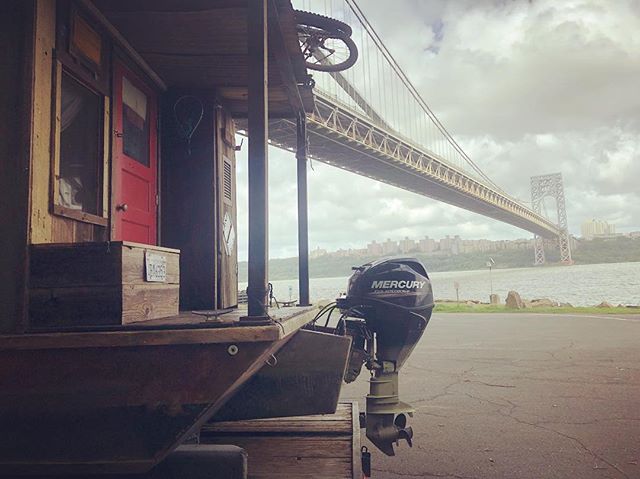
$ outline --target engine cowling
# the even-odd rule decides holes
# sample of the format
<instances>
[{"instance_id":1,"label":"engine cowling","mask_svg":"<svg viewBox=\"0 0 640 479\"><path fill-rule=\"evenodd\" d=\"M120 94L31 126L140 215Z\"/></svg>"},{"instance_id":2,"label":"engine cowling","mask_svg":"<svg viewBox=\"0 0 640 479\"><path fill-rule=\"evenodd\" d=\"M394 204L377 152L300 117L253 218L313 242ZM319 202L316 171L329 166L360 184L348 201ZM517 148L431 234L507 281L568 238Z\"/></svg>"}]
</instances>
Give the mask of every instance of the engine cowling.
<instances>
[{"instance_id":1,"label":"engine cowling","mask_svg":"<svg viewBox=\"0 0 640 479\"><path fill-rule=\"evenodd\" d=\"M425 268L420 261L414 258L391 258L375 261L356 268L349 281L347 296L338 301L338 305L343 312L348 311L350 316L364 319L369 329L377 335L378 359L395 362L397 370L401 367L421 337L429 321L434 305L432 286Z\"/></svg>"}]
</instances>

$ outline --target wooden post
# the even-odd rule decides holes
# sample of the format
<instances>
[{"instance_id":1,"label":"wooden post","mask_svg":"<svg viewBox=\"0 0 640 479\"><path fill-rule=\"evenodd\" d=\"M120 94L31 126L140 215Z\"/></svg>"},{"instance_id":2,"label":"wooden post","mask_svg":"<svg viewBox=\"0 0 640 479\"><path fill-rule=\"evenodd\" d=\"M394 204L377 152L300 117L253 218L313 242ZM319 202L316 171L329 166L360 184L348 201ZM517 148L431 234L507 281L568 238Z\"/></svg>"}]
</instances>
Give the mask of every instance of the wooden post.
<instances>
[{"instance_id":1,"label":"wooden post","mask_svg":"<svg viewBox=\"0 0 640 479\"><path fill-rule=\"evenodd\" d=\"M306 126L306 120L304 112L300 112L297 121L297 149L296 153L297 163L297 189L298 211L298 234L299 284L299 306L306 306L310 305L309 283L309 258L308 235L308 210L307 177Z\"/></svg>"},{"instance_id":2,"label":"wooden post","mask_svg":"<svg viewBox=\"0 0 640 479\"><path fill-rule=\"evenodd\" d=\"M268 125L268 85L267 0L247 0L248 38L248 132L249 139L248 178L249 199L248 204L249 231L248 266L248 317L253 319L267 316L267 307L266 300L268 276L268 159L267 155Z\"/></svg>"}]
</instances>

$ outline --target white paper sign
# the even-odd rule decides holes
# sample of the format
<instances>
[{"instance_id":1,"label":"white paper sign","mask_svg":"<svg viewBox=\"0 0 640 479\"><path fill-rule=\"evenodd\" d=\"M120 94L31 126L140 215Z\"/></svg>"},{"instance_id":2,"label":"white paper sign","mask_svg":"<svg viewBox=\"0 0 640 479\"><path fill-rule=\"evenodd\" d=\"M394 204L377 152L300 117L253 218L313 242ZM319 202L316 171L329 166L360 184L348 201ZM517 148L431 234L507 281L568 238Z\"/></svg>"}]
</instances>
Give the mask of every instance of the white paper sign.
<instances>
[{"instance_id":1,"label":"white paper sign","mask_svg":"<svg viewBox=\"0 0 640 479\"><path fill-rule=\"evenodd\" d=\"M166 256L150 251L145 251L145 280L148 282L166 282L166 278L167 260Z\"/></svg>"}]
</instances>

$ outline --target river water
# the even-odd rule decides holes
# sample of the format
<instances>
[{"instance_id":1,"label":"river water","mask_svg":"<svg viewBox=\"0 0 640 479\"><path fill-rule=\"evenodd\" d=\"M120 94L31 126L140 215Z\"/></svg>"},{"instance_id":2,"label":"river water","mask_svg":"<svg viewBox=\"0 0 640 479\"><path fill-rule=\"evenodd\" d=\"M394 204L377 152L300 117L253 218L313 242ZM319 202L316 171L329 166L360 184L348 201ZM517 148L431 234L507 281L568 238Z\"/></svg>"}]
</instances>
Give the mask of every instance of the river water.
<instances>
[{"instance_id":1,"label":"river water","mask_svg":"<svg viewBox=\"0 0 640 479\"><path fill-rule=\"evenodd\" d=\"M479 300L487 303L492 289L504 301L509 290L516 290L524 299L547 298L560 302L568 302L575 306L593 306L605 300L614 305L621 304L640 305L640 262L626 263L542 267L534 268L500 269L491 271L487 270L471 271L442 272L430 274L436 299L456 299L455 282L459 284L460 300ZM312 300L325 299L332 299L346 290L348 277L337 278L311 278L310 287ZM280 280L272 282L277 300L298 299L298 280ZM247 287L245 283L240 285L241 290Z\"/></svg>"}]
</instances>

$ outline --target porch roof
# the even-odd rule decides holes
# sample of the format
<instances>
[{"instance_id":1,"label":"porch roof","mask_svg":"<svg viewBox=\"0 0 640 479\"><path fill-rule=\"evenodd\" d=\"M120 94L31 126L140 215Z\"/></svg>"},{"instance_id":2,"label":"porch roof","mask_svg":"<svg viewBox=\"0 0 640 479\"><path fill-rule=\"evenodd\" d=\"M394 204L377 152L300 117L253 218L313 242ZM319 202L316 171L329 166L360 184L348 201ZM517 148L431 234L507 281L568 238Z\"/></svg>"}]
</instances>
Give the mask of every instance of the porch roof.
<instances>
[{"instance_id":1,"label":"porch roof","mask_svg":"<svg viewBox=\"0 0 640 479\"><path fill-rule=\"evenodd\" d=\"M97 8L168 87L216 89L233 114L241 117L247 115L248 51L247 0L92 0ZM297 37L295 14L290 0L275 0L269 3L269 112L271 117L292 117L300 110L313 111L313 98L312 89L306 86L307 72Z\"/></svg>"}]
</instances>

